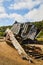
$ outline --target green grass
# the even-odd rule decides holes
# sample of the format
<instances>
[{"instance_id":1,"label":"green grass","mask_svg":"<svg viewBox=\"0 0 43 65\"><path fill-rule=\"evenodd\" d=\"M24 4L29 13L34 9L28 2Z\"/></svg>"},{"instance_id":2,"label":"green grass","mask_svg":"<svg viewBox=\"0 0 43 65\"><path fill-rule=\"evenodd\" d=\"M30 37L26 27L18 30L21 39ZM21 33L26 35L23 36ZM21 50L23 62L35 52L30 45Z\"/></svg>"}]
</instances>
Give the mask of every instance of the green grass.
<instances>
[{"instance_id":1,"label":"green grass","mask_svg":"<svg viewBox=\"0 0 43 65\"><path fill-rule=\"evenodd\" d=\"M36 37L37 40L39 41L43 41L43 31L42 29Z\"/></svg>"},{"instance_id":2,"label":"green grass","mask_svg":"<svg viewBox=\"0 0 43 65\"><path fill-rule=\"evenodd\" d=\"M4 36L4 32L0 32L0 36Z\"/></svg>"},{"instance_id":3,"label":"green grass","mask_svg":"<svg viewBox=\"0 0 43 65\"><path fill-rule=\"evenodd\" d=\"M37 38L43 38L43 31L42 29L36 37Z\"/></svg>"},{"instance_id":4,"label":"green grass","mask_svg":"<svg viewBox=\"0 0 43 65\"><path fill-rule=\"evenodd\" d=\"M38 37L41 38L39 37L43 38L43 30Z\"/></svg>"}]
</instances>

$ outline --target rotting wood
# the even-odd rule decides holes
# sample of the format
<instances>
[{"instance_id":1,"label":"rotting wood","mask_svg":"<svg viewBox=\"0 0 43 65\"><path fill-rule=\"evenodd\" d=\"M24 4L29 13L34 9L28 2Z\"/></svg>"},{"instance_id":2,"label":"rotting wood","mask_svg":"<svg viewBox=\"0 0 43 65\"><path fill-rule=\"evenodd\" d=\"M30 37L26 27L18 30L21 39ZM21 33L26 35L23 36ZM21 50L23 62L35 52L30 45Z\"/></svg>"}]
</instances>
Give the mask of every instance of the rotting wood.
<instances>
[{"instance_id":1,"label":"rotting wood","mask_svg":"<svg viewBox=\"0 0 43 65\"><path fill-rule=\"evenodd\" d=\"M29 56L27 54L21 46L14 36L11 30L9 29L6 30L7 36L6 34L6 39L10 38L11 42L15 48L16 48L18 52L21 57L27 59L25 60L29 60L29 62L33 62L33 59Z\"/></svg>"}]
</instances>

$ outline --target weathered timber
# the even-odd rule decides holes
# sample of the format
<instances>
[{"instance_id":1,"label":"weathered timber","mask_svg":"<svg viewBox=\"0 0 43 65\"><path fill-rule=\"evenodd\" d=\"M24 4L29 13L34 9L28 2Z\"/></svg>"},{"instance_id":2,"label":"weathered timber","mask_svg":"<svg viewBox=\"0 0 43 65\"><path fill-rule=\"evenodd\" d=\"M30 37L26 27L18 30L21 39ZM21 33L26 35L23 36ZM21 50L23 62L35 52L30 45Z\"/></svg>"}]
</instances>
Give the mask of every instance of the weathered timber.
<instances>
[{"instance_id":1,"label":"weathered timber","mask_svg":"<svg viewBox=\"0 0 43 65\"><path fill-rule=\"evenodd\" d=\"M28 56L24 50L16 39L13 34L11 30L9 29L7 29L6 32L7 33L6 38L7 40L8 38L12 41L11 42L18 52L21 57L26 59L30 61L31 62L33 62L33 59L29 56Z\"/></svg>"},{"instance_id":2,"label":"weathered timber","mask_svg":"<svg viewBox=\"0 0 43 65\"><path fill-rule=\"evenodd\" d=\"M29 39L34 40L35 37L37 32L37 28L32 24L28 22L26 23L20 23L16 22L18 23L14 23L11 29L11 30L14 34L16 37L17 35L21 37L22 41L23 40Z\"/></svg>"},{"instance_id":3,"label":"weathered timber","mask_svg":"<svg viewBox=\"0 0 43 65\"><path fill-rule=\"evenodd\" d=\"M26 53L32 57L36 59L43 59L43 55L42 50L40 47L36 46L27 45L23 45L23 49L24 48Z\"/></svg>"}]
</instances>

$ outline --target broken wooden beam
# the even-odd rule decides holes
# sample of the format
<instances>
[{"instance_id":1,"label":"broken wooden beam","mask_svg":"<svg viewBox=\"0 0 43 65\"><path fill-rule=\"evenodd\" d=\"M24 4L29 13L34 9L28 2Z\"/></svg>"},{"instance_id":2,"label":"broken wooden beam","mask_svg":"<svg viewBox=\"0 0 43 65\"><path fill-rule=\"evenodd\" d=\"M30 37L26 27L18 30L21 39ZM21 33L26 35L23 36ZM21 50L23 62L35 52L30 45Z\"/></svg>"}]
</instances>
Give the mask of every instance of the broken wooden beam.
<instances>
[{"instance_id":1,"label":"broken wooden beam","mask_svg":"<svg viewBox=\"0 0 43 65\"><path fill-rule=\"evenodd\" d=\"M33 62L33 59L29 56L27 54L21 46L14 36L12 31L9 29L7 29L6 32L7 36L6 34L6 39L8 39L8 37L11 41L11 42L15 48L16 48L18 52L21 57L26 59L30 61L31 62Z\"/></svg>"}]
</instances>

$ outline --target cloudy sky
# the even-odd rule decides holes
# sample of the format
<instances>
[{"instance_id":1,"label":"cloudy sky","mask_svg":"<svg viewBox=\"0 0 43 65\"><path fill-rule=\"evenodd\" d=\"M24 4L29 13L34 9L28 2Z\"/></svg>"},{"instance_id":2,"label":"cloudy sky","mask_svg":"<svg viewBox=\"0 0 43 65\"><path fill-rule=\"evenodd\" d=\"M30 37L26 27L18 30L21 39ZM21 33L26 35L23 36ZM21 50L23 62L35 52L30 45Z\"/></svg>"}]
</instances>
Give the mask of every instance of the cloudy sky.
<instances>
[{"instance_id":1,"label":"cloudy sky","mask_svg":"<svg viewBox=\"0 0 43 65\"><path fill-rule=\"evenodd\" d=\"M30 22L35 21L39 21L43 20L43 0L0 0L0 26L5 25L10 25L14 23L15 21L15 20L19 22L25 22L29 21Z\"/></svg>"}]
</instances>

